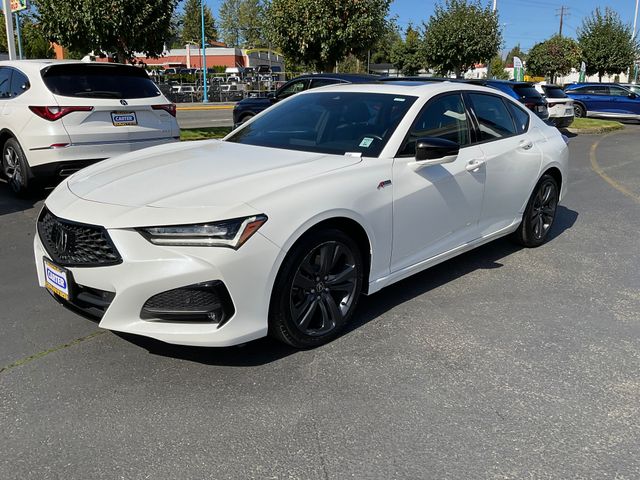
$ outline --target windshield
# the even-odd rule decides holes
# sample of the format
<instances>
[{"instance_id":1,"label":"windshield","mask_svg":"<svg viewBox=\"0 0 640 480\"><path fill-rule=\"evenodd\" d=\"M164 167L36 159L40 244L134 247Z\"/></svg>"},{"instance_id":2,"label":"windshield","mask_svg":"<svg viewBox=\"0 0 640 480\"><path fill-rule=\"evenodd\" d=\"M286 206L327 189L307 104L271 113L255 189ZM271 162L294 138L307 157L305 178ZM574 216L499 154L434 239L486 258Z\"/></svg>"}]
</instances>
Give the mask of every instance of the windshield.
<instances>
[{"instance_id":1,"label":"windshield","mask_svg":"<svg viewBox=\"0 0 640 480\"><path fill-rule=\"evenodd\" d=\"M348 152L360 152L363 156L377 157L416 98L412 96L372 93L350 92L314 92L297 95L267 110L264 114L230 136L227 141L237 143L275 148L342 155Z\"/></svg>"},{"instance_id":2,"label":"windshield","mask_svg":"<svg viewBox=\"0 0 640 480\"><path fill-rule=\"evenodd\" d=\"M88 63L84 64L70 63L72 64L55 64L43 70L42 75L43 80L49 90L56 95L73 97L125 99L148 98L160 96L161 93L143 69L131 66Z\"/></svg>"}]
</instances>

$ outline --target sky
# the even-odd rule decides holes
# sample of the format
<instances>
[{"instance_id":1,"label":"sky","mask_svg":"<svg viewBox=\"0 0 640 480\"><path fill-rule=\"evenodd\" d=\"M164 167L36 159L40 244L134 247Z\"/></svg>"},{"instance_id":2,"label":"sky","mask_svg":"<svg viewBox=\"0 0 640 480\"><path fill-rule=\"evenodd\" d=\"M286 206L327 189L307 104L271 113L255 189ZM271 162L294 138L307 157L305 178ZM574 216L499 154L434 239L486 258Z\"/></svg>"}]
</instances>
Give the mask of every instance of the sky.
<instances>
[{"instance_id":1,"label":"sky","mask_svg":"<svg viewBox=\"0 0 640 480\"><path fill-rule=\"evenodd\" d=\"M632 25L635 8L635 0L497 0L500 20L503 27L504 50L508 50L519 43L523 50L527 50L537 43L544 40L558 32L559 22L556 12L562 6L568 7L568 15L564 20L563 35L575 37L583 17L587 16L597 7L603 8L608 6L616 10L624 21ZM415 25L421 26L423 21L427 21L433 10L436 2L432 0L393 0L391 4L390 13L398 16L400 26L404 29L411 22ZM216 17L222 0L206 0ZM480 0L485 4L492 4L492 0Z\"/></svg>"}]
</instances>

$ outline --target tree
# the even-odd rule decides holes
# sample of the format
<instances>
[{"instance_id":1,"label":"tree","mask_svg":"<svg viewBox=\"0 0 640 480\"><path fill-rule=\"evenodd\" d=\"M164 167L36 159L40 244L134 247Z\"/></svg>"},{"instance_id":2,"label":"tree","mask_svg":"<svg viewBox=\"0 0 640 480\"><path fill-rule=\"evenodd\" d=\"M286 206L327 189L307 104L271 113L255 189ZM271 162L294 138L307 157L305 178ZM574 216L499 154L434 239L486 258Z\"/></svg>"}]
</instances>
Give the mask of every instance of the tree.
<instances>
[{"instance_id":1,"label":"tree","mask_svg":"<svg viewBox=\"0 0 640 480\"><path fill-rule=\"evenodd\" d=\"M370 54L370 63L391 63L391 52L393 47L397 41L402 41L402 38L398 24L397 16L385 20L385 26L382 34L376 43L371 49Z\"/></svg>"},{"instance_id":2,"label":"tree","mask_svg":"<svg viewBox=\"0 0 640 480\"><path fill-rule=\"evenodd\" d=\"M509 80L510 76L508 72L505 70L506 64L500 56L496 54L491 61L491 67L490 69L492 78L502 80Z\"/></svg>"},{"instance_id":3,"label":"tree","mask_svg":"<svg viewBox=\"0 0 640 480\"><path fill-rule=\"evenodd\" d=\"M267 21L270 39L286 57L296 63L309 64L317 70L329 71L333 69L336 63L350 54L358 56L366 54L369 48L384 34L385 22L391 0L272 0L267 9Z\"/></svg>"},{"instance_id":4,"label":"tree","mask_svg":"<svg viewBox=\"0 0 640 480\"><path fill-rule=\"evenodd\" d=\"M268 42L265 33L265 8L260 0L243 0L240 5L238 11L238 21L240 29L241 43L244 48L260 47L267 46Z\"/></svg>"},{"instance_id":5,"label":"tree","mask_svg":"<svg viewBox=\"0 0 640 480\"><path fill-rule=\"evenodd\" d=\"M458 78L464 72L487 59L495 57L502 42L497 13L491 11L489 6L483 7L478 0L445 0L444 6L441 2L436 5L434 13L425 25L425 47L427 64L439 73L445 75L453 70Z\"/></svg>"},{"instance_id":6,"label":"tree","mask_svg":"<svg viewBox=\"0 0 640 480\"><path fill-rule=\"evenodd\" d=\"M187 0L184 6L184 12L181 18L181 24L180 37L182 44L193 43L200 45L202 42L202 29L201 0ZM204 7L205 41L208 43L216 41L218 37L214 19L211 10L206 4Z\"/></svg>"},{"instance_id":7,"label":"tree","mask_svg":"<svg viewBox=\"0 0 640 480\"><path fill-rule=\"evenodd\" d=\"M566 75L571 72L571 68L578 68L581 58L581 53L580 48L576 41L570 38L555 35L544 42L536 44L529 52L527 63L527 71L536 76L542 76L549 77L553 84L557 75Z\"/></svg>"},{"instance_id":8,"label":"tree","mask_svg":"<svg viewBox=\"0 0 640 480\"><path fill-rule=\"evenodd\" d=\"M42 30L32 15L26 14L23 11L20 16L21 37L23 54L23 58L29 59L39 59L52 58L55 56L51 44L42 31ZM0 52L8 52L6 35L4 32L4 15L0 10L0 25L2 25L2 33L0 36ZM16 52L18 49L16 36L14 34Z\"/></svg>"},{"instance_id":9,"label":"tree","mask_svg":"<svg viewBox=\"0 0 640 480\"><path fill-rule=\"evenodd\" d=\"M520 44L518 44L510 50L507 54L505 58L506 63L507 67L509 65L513 66L513 62L514 57L516 57L520 58L523 62L527 60L527 56L521 49Z\"/></svg>"},{"instance_id":10,"label":"tree","mask_svg":"<svg viewBox=\"0 0 640 480\"><path fill-rule=\"evenodd\" d=\"M238 47L241 45L241 35L239 13L242 0L224 0L221 4L219 11L219 24L222 41L229 46Z\"/></svg>"},{"instance_id":11,"label":"tree","mask_svg":"<svg viewBox=\"0 0 640 480\"><path fill-rule=\"evenodd\" d=\"M600 82L605 73L612 75L621 73L633 64L638 52L638 45L632 37L632 30L630 26L623 24L618 14L614 11L607 7L604 13L597 7L591 16L584 19L582 25L578 30L578 42L581 48L586 67L586 75L598 74Z\"/></svg>"},{"instance_id":12,"label":"tree","mask_svg":"<svg viewBox=\"0 0 640 480\"><path fill-rule=\"evenodd\" d=\"M101 52L114 54L118 61L131 61L136 51L150 57L158 57L163 51L164 41L169 37L172 15L178 0L111 0L107 2L100 0L33 0L38 12L37 16L44 34L49 39L72 50Z\"/></svg>"},{"instance_id":13,"label":"tree","mask_svg":"<svg viewBox=\"0 0 640 480\"><path fill-rule=\"evenodd\" d=\"M391 63L404 75L410 76L417 75L420 69L425 66L423 45L418 31L409 25L406 30L404 40L398 39L393 46L391 52Z\"/></svg>"}]
</instances>

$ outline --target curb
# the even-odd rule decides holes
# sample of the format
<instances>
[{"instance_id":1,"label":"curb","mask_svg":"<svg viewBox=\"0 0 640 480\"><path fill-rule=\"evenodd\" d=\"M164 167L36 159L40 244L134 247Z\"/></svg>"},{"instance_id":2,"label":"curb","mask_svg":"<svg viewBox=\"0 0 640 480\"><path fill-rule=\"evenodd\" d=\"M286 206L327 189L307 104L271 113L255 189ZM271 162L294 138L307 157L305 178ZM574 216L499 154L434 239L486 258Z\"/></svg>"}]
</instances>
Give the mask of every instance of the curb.
<instances>
[{"instance_id":1,"label":"curb","mask_svg":"<svg viewBox=\"0 0 640 480\"><path fill-rule=\"evenodd\" d=\"M235 108L233 107L235 106L231 105L209 106L202 105L204 106L175 107L177 111L196 111L201 110L199 111L214 110L227 110Z\"/></svg>"},{"instance_id":2,"label":"curb","mask_svg":"<svg viewBox=\"0 0 640 480\"><path fill-rule=\"evenodd\" d=\"M566 130L571 133L576 134L604 134L624 129L626 127L622 124L613 125L600 127L580 128L567 128Z\"/></svg>"}]
</instances>

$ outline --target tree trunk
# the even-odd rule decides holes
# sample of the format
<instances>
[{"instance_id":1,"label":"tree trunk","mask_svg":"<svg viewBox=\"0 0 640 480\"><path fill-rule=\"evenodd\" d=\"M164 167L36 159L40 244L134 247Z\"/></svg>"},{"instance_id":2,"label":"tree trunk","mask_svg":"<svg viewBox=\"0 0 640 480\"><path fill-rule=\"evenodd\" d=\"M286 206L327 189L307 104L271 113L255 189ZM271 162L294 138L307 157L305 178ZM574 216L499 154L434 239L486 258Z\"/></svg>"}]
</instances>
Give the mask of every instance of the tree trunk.
<instances>
[{"instance_id":1,"label":"tree trunk","mask_svg":"<svg viewBox=\"0 0 640 480\"><path fill-rule=\"evenodd\" d=\"M599 79L599 83L602 83L602 78L604 74L603 70L598 72Z\"/></svg>"}]
</instances>

